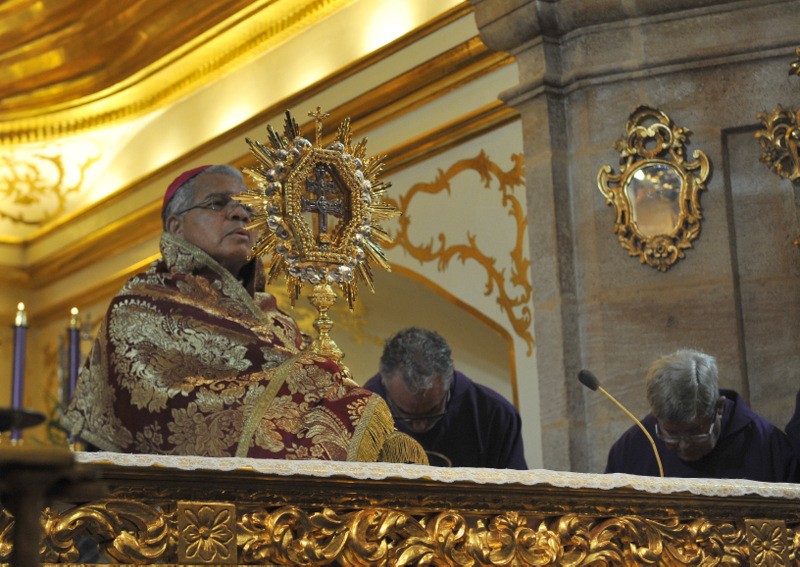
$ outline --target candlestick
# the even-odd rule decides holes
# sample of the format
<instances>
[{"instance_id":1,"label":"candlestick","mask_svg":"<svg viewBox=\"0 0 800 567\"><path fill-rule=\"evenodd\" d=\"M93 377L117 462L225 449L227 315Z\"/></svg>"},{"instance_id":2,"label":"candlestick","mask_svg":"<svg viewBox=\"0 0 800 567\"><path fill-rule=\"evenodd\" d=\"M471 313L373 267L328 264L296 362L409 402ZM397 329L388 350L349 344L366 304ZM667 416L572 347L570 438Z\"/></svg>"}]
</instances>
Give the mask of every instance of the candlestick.
<instances>
[{"instance_id":1,"label":"candlestick","mask_svg":"<svg viewBox=\"0 0 800 567\"><path fill-rule=\"evenodd\" d=\"M80 327L79 310L74 306L70 311L70 319L68 333L68 403L74 395L80 364Z\"/></svg>"},{"instance_id":2,"label":"candlestick","mask_svg":"<svg viewBox=\"0 0 800 567\"><path fill-rule=\"evenodd\" d=\"M64 406L67 407L75 394L76 385L79 371L81 355L80 350L80 323L79 312L76 307L72 307L70 311L70 318L68 332L68 371L67 398ZM76 437L70 434L68 438L69 447L73 450L80 450L80 446Z\"/></svg>"},{"instance_id":3,"label":"candlestick","mask_svg":"<svg viewBox=\"0 0 800 567\"><path fill-rule=\"evenodd\" d=\"M27 317L24 304L20 302L17 307L18 307L13 328L14 332L14 346L13 365L12 388L12 409L22 409L23 405L24 378L25 360L25 345L27 326ZM21 432L18 428L11 431L11 439L12 443L18 443L21 439Z\"/></svg>"}]
</instances>

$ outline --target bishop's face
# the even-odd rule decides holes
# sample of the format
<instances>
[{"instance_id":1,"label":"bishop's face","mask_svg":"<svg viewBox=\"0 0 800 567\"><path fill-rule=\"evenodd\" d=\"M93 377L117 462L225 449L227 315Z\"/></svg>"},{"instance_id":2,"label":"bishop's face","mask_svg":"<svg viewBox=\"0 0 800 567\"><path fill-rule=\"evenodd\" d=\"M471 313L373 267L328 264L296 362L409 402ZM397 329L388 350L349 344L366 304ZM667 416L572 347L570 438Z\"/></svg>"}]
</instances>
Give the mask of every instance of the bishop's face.
<instances>
[{"instance_id":1,"label":"bishop's face","mask_svg":"<svg viewBox=\"0 0 800 567\"><path fill-rule=\"evenodd\" d=\"M194 185L194 194L192 205L179 214L171 216L167 222L167 230L202 249L233 274L237 275L245 264L255 241L255 234L242 228L251 220L251 213L230 197L245 191L246 187L242 181L232 176L217 174L207 174L197 178Z\"/></svg>"}]
</instances>

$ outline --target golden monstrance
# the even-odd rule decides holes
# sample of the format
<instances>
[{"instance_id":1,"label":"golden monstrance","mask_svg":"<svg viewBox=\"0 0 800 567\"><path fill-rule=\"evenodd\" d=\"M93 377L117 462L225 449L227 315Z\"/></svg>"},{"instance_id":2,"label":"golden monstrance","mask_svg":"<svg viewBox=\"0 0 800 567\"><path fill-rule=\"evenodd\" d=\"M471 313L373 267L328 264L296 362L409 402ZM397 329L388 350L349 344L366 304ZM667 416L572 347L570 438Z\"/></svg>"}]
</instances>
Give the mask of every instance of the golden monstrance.
<instances>
[{"instance_id":1,"label":"golden monstrance","mask_svg":"<svg viewBox=\"0 0 800 567\"><path fill-rule=\"evenodd\" d=\"M366 157L366 138L353 145L349 117L339 126L335 140L322 147L322 121L329 116L318 109L308 115L315 119L315 143L301 135L298 124L287 110L282 134L268 125L266 143L245 139L260 164L255 169L243 168L257 185L238 197L241 202L253 208L256 214L246 228L261 231L250 257L270 254L267 276L270 283L280 274L285 275L292 307L306 282L313 287L308 299L318 312L314 325L318 335L311 346L312 351L339 361L344 355L328 334L333 324L327 312L337 299L332 286L338 286L352 311L357 295L359 279L374 292L371 262L391 271L381 246L392 241L380 223L399 215L399 211L381 199L391 184L379 180L383 156Z\"/></svg>"}]
</instances>

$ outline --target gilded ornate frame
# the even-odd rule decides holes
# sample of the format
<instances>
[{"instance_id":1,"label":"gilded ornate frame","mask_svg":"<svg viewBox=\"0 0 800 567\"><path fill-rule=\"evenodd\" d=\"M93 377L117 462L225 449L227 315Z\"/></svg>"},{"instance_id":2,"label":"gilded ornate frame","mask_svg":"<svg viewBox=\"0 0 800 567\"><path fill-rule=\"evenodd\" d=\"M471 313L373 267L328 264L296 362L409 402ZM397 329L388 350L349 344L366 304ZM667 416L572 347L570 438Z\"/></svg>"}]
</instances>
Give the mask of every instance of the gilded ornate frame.
<instances>
[{"instance_id":1,"label":"gilded ornate frame","mask_svg":"<svg viewBox=\"0 0 800 567\"><path fill-rule=\"evenodd\" d=\"M755 116L765 128L755 133L755 137L759 142L761 149L760 160L780 177L788 179L795 185L800 185L800 109L784 108L779 104L771 114L764 112L759 113ZM789 75L800 75L800 47L795 52L797 58L790 66Z\"/></svg>"},{"instance_id":2,"label":"gilded ornate frame","mask_svg":"<svg viewBox=\"0 0 800 567\"><path fill-rule=\"evenodd\" d=\"M692 155L693 161L687 162L685 158L685 146L690 130L676 126L666 114L657 109L642 105L632 112L626 124L626 134L612 145L620 152L620 172L616 175L609 165L602 166L598 174L597 183L608 205L613 205L615 210L614 232L623 248L632 256L638 256L641 262L664 272L685 256L684 252L699 235L702 215L698 196L710 172L710 163L704 151L695 150ZM629 192L645 176L652 177L652 173L657 174L647 194L654 195L661 192L660 181L666 174L679 183L679 189L667 191L672 200L669 206L675 215L670 229L649 234L638 225L636 205L632 202Z\"/></svg>"}]
</instances>

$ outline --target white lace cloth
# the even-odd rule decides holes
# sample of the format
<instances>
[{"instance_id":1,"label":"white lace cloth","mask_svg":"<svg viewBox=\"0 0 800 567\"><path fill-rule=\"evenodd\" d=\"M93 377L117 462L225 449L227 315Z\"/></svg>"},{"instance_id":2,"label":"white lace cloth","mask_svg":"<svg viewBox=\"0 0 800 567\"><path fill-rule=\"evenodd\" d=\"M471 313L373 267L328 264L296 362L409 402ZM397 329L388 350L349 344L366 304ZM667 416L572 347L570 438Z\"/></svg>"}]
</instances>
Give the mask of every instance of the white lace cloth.
<instances>
[{"instance_id":1,"label":"white lace cloth","mask_svg":"<svg viewBox=\"0 0 800 567\"><path fill-rule=\"evenodd\" d=\"M187 470L206 470L217 471L250 470L261 473L286 476L299 475L322 477L346 477L354 479L382 480L391 479L419 479L447 483L467 481L479 484L492 484L545 485L570 488L588 488L604 490L626 487L645 492L664 494L684 492L709 496L732 496L755 495L764 497L800 500L800 484L759 482L746 480L663 478L620 474L590 474L538 469L522 471L459 467L445 468L408 464L344 462L313 460L281 460L238 458L221 458L127 454L107 452L76 452L77 463L111 464L127 467L148 467Z\"/></svg>"}]
</instances>

